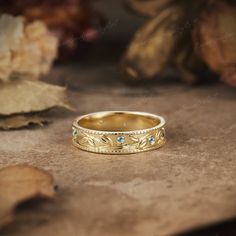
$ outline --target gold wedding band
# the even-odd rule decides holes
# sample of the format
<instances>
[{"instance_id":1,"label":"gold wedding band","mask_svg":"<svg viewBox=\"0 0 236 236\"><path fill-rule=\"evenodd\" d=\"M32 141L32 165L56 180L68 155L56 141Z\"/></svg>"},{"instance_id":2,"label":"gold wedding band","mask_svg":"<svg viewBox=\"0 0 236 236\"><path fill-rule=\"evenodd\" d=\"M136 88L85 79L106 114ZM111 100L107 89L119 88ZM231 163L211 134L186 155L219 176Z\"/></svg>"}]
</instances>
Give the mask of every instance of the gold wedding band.
<instances>
[{"instance_id":1,"label":"gold wedding band","mask_svg":"<svg viewBox=\"0 0 236 236\"><path fill-rule=\"evenodd\" d=\"M74 122L72 127L73 137L72 141L75 146L83 150L96 153L115 154L129 154L152 150L156 149L164 145L166 141L164 124L165 126L165 121L163 117L149 113L141 112L117 111L106 111L104 112L97 112L78 117Z\"/></svg>"}]
</instances>

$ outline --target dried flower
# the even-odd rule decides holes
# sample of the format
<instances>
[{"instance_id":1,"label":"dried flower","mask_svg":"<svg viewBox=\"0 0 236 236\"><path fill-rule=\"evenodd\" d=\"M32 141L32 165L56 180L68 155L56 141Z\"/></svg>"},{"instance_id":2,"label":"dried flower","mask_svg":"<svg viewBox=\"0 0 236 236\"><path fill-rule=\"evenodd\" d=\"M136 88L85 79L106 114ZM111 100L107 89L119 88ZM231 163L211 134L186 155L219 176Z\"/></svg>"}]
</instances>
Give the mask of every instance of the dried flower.
<instances>
[{"instance_id":1,"label":"dried flower","mask_svg":"<svg viewBox=\"0 0 236 236\"><path fill-rule=\"evenodd\" d=\"M93 11L90 5L90 1L76 0L63 0L59 1L55 0L7 0L9 1L0 2L0 9L2 12L9 13L15 15L20 15L24 16L28 23L37 20L39 20L45 23L50 31L59 38L60 42L60 56L63 60L66 54L71 55L79 45L83 44L88 41L86 41L86 37L83 37L88 30L96 28L94 22L98 22L102 18L98 13Z\"/></svg>"},{"instance_id":2,"label":"dried flower","mask_svg":"<svg viewBox=\"0 0 236 236\"><path fill-rule=\"evenodd\" d=\"M53 61L57 55L58 42L57 38L51 35L47 29L44 23L40 21L35 21L31 23L27 24L23 17L15 17L5 14L0 17L0 46L1 44L0 53L0 80L4 81L8 81L14 77L22 77L22 76L36 79L40 77L40 75L45 74L49 71Z\"/></svg>"},{"instance_id":3,"label":"dried flower","mask_svg":"<svg viewBox=\"0 0 236 236\"><path fill-rule=\"evenodd\" d=\"M162 74L169 67L176 69L180 78L188 83L192 83L206 81L218 78L215 74L219 74L223 81L231 85L236 86L236 23L236 4L234 0L224 0L220 1L214 0L209 0L205 1L201 0L192 2L185 0L178 1L172 0L127 0L128 7L140 14L152 17L147 24L138 31L128 48L124 56L122 67L128 77L135 81L155 78ZM175 14L177 9L182 14Z\"/></svg>"},{"instance_id":4,"label":"dried flower","mask_svg":"<svg viewBox=\"0 0 236 236\"><path fill-rule=\"evenodd\" d=\"M235 79L236 75L235 71L236 63L236 8L230 4L226 2L222 1L216 1L208 6L202 14L200 20L195 30L194 35L195 47L195 51L209 66L212 70L222 75L222 80L232 85L236 86L236 82Z\"/></svg>"}]
</instances>

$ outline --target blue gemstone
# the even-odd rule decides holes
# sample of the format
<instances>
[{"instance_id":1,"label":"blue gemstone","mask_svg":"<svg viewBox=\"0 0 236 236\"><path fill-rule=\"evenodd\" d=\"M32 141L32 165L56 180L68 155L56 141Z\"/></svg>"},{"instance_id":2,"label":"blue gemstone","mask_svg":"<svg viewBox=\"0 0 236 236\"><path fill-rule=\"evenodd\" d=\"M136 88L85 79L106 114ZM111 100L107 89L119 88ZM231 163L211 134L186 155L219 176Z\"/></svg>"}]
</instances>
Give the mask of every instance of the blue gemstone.
<instances>
[{"instance_id":1,"label":"blue gemstone","mask_svg":"<svg viewBox=\"0 0 236 236\"><path fill-rule=\"evenodd\" d=\"M125 137L124 136L121 136L117 137L117 142L121 144L123 144L125 141Z\"/></svg>"},{"instance_id":2,"label":"blue gemstone","mask_svg":"<svg viewBox=\"0 0 236 236\"><path fill-rule=\"evenodd\" d=\"M152 136L148 138L148 141L150 145L154 145L156 141L155 137L153 136Z\"/></svg>"}]
</instances>

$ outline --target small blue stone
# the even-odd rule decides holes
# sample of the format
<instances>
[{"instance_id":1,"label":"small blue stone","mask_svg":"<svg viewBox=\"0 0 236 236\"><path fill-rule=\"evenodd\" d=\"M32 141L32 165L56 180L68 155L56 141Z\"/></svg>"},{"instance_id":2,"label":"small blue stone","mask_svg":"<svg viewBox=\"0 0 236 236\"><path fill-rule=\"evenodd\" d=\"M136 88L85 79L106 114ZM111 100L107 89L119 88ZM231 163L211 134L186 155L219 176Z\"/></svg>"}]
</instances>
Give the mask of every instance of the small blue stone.
<instances>
[{"instance_id":1,"label":"small blue stone","mask_svg":"<svg viewBox=\"0 0 236 236\"><path fill-rule=\"evenodd\" d=\"M150 145L154 145L156 141L155 137L153 136L149 137L148 140Z\"/></svg>"},{"instance_id":2,"label":"small blue stone","mask_svg":"<svg viewBox=\"0 0 236 236\"><path fill-rule=\"evenodd\" d=\"M118 143L123 144L125 141L125 137L124 136L120 136L118 137L117 138L117 142L120 142Z\"/></svg>"}]
</instances>

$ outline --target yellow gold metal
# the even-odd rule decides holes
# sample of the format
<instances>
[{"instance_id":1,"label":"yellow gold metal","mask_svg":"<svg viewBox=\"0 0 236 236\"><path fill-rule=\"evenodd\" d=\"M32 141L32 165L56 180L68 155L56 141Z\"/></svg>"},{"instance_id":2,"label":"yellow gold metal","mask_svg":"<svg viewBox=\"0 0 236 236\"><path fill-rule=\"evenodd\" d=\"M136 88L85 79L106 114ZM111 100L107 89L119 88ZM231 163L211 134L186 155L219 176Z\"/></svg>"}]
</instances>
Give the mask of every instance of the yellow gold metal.
<instances>
[{"instance_id":1,"label":"yellow gold metal","mask_svg":"<svg viewBox=\"0 0 236 236\"><path fill-rule=\"evenodd\" d=\"M142 112L116 111L107 111L101 112L93 113L79 117L74 121L72 128L73 132L73 136L72 140L74 145L79 148L86 151L98 153L113 154L128 154L141 152L156 149L164 145L166 141L165 128L165 121L163 117L148 113Z\"/></svg>"}]
</instances>

